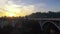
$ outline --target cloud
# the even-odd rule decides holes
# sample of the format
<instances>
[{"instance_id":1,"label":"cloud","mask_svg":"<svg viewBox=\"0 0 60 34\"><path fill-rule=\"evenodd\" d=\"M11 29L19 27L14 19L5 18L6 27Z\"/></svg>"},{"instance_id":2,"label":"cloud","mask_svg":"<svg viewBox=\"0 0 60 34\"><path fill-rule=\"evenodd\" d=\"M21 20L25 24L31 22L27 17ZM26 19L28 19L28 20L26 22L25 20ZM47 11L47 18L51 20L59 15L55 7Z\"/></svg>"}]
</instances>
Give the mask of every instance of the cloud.
<instances>
[{"instance_id":1,"label":"cloud","mask_svg":"<svg viewBox=\"0 0 60 34\"><path fill-rule=\"evenodd\" d=\"M0 10L4 12L1 12L4 13L5 16L6 12L10 13L13 13L19 16L21 15L22 16L28 15L32 13L34 10L34 5L23 5L23 3L19 5L17 5L11 0L8 0L4 1L5 2L3 3L1 8L7 11L5 12L6 11ZM0 14L1 16L2 14L0 12ZM6 2L7 2L7 3L6 4ZM2 2L3 2L3 1L2 1Z\"/></svg>"},{"instance_id":2,"label":"cloud","mask_svg":"<svg viewBox=\"0 0 60 34\"><path fill-rule=\"evenodd\" d=\"M26 4L24 5L35 4L39 3L43 0L9 0L14 2L13 3L18 5L22 3Z\"/></svg>"},{"instance_id":3,"label":"cloud","mask_svg":"<svg viewBox=\"0 0 60 34\"><path fill-rule=\"evenodd\" d=\"M44 3L40 3L41 0L0 0L0 5L4 6L8 4L9 5L13 4L18 5L34 5L34 4L38 5L39 3L39 7L40 6L44 5Z\"/></svg>"},{"instance_id":4,"label":"cloud","mask_svg":"<svg viewBox=\"0 0 60 34\"><path fill-rule=\"evenodd\" d=\"M5 5L5 2L8 0L0 0L0 7Z\"/></svg>"},{"instance_id":5,"label":"cloud","mask_svg":"<svg viewBox=\"0 0 60 34\"><path fill-rule=\"evenodd\" d=\"M40 1L40 0L36 1L35 0L0 0L0 4L1 6L0 7L3 9L6 10L6 12L8 12L8 13L14 13L19 16L21 15L22 16L28 15L34 12L39 12L39 11L43 11L44 13L46 5L45 3L41 3L37 1ZM31 4L32 2L33 4ZM5 11L3 13L5 13ZM0 14L0 15L2 15ZM25 2L24 2L25 1ZM38 2L38 3L37 3ZM4 15L5 15L5 14Z\"/></svg>"},{"instance_id":6,"label":"cloud","mask_svg":"<svg viewBox=\"0 0 60 34\"><path fill-rule=\"evenodd\" d=\"M46 12L46 8L47 4L45 3L37 3L39 4L35 4L35 11L33 12Z\"/></svg>"}]
</instances>

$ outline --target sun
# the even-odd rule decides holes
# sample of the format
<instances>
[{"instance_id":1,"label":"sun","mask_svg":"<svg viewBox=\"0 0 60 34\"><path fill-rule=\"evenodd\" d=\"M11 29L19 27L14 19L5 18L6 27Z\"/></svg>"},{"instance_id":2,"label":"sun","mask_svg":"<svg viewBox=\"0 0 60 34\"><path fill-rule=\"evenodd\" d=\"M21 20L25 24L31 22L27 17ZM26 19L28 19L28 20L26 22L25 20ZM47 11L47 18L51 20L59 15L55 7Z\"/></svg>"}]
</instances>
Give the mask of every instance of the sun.
<instances>
[{"instance_id":1,"label":"sun","mask_svg":"<svg viewBox=\"0 0 60 34\"><path fill-rule=\"evenodd\" d=\"M13 14L9 14L10 17L13 17L15 15Z\"/></svg>"},{"instance_id":2,"label":"sun","mask_svg":"<svg viewBox=\"0 0 60 34\"><path fill-rule=\"evenodd\" d=\"M8 17L15 17L18 16L14 13L7 12L5 15Z\"/></svg>"}]
</instances>

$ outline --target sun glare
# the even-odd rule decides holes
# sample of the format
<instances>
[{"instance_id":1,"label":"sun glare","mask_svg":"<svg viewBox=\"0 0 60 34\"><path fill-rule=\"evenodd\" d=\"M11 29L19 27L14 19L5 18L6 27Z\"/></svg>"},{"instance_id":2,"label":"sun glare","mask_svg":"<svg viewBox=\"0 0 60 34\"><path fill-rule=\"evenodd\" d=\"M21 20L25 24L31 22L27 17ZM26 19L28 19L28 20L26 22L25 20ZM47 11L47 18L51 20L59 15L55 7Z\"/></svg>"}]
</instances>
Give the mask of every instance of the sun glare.
<instances>
[{"instance_id":1,"label":"sun glare","mask_svg":"<svg viewBox=\"0 0 60 34\"><path fill-rule=\"evenodd\" d=\"M8 17L15 17L17 15L15 13L11 13L7 12L6 15Z\"/></svg>"},{"instance_id":2,"label":"sun glare","mask_svg":"<svg viewBox=\"0 0 60 34\"><path fill-rule=\"evenodd\" d=\"M15 15L13 14L9 14L10 17L13 17Z\"/></svg>"},{"instance_id":3,"label":"sun glare","mask_svg":"<svg viewBox=\"0 0 60 34\"><path fill-rule=\"evenodd\" d=\"M28 6L20 6L20 7L17 5L13 5L15 4L11 5L7 5L5 6L3 11L2 13L0 13L1 16L2 14L3 13L3 16L10 17L19 17L19 16L23 17L30 14L34 11L34 7L32 5Z\"/></svg>"},{"instance_id":4,"label":"sun glare","mask_svg":"<svg viewBox=\"0 0 60 34\"><path fill-rule=\"evenodd\" d=\"M6 9L7 10L6 15L8 17L18 17L18 15L17 14L21 12L19 12L20 10L14 6L6 6L5 10Z\"/></svg>"}]
</instances>

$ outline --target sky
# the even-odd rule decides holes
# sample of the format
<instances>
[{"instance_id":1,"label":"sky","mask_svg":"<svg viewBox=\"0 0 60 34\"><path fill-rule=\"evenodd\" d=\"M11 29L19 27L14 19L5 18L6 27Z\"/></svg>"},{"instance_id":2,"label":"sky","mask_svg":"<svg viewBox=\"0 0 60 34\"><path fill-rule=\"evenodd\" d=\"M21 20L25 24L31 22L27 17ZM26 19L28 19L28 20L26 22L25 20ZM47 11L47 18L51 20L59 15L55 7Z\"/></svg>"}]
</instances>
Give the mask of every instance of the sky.
<instances>
[{"instance_id":1,"label":"sky","mask_svg":"<svg viewBox=\"0 0 60 34\"><path fill-rule=\"evenodd\" d=\"M32 14L30 13L41 12L46 12L51 11L55 12L60 11L60 0L0 0L0 16L24 16Z\"/></svg>"}]
</instances>

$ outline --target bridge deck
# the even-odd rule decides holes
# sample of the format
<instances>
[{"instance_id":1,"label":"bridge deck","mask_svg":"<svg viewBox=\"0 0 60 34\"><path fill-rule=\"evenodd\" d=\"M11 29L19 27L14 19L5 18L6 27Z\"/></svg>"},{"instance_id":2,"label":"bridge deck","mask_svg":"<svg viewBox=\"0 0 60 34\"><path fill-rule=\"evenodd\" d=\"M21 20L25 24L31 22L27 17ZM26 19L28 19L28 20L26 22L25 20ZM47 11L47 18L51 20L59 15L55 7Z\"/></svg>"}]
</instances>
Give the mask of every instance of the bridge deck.
<instances>
[{"instance_id":1,"label":"bridge deck","mask_svg":"<svg viewBox=\"0 0 60 34\"><path fill-rule=\"evenodd\" d=\"M60 18L25 18L23 19L34 20L56 20L60 21Z\"/></svg>"}]
</instances>

